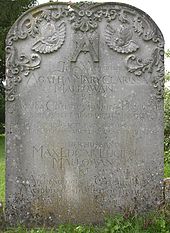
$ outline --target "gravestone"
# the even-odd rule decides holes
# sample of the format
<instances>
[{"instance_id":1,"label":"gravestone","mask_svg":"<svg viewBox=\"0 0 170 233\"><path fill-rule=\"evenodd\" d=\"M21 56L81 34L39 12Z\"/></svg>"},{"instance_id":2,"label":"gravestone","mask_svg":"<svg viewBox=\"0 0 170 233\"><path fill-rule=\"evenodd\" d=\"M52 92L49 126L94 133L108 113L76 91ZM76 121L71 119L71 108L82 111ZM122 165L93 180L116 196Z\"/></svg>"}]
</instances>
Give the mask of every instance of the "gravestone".
<instances>
[{"instance_id":1,"label":"gravestone","mask_svg":"<svg viewBox=\"0 0 170 233\"><path fill-rule=\"evenodd\" d=\"M6 180L6 218L10 224L23 223L55 225L61 223L101 223L105 216L112 215L118 212L142 213L155 208L162 202L163 194L163 123L164 47L163 37L157 26L149 16L142 11L129 5L117 3L93 3L89 2L71 3L55 3L44 4L29 10L20 17L9 31L6 42L7 65L6 110L6 153L7 157Z\"/></svg>"}]
</instances>

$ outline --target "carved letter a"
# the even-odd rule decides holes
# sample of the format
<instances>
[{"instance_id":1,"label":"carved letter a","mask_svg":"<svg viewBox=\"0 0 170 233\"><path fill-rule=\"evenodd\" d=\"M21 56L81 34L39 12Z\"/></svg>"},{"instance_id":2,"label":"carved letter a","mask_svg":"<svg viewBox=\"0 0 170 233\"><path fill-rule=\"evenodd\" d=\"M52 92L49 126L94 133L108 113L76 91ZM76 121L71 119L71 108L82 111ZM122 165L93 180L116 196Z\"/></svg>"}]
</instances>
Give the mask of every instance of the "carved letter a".
<instances>
[{"instance_id":1,"label":"carved letter a","mask_svg":"<svg viewBox=\"0 0 170 233\"><path fill-rule=\"evenodd\" d=\"M93 34L93 35L89 37L86 35L84 35L81 37L76 38L75 44L76 44L71 60L72 62L76 62L79 55L82 52L86 53L89 52L92 58L93 62L99 62L99 39L97 35L95 34Z\"/></svg>"}]
</instances>

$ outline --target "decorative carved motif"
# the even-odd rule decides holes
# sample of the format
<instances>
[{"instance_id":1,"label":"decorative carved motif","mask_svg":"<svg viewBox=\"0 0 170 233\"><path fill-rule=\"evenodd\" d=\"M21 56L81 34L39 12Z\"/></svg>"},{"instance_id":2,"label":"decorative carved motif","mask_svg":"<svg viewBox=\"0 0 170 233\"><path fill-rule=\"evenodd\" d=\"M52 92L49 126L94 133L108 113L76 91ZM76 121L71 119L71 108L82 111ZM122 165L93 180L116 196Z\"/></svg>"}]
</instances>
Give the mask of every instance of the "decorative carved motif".
<instances>
[{"instance_id":1,"label":"decorative carved motif","mask_svg":"<svg viewBox=\"0 0 170 233\"><path fill-rule=\"evenodd\" d=\"M156 75L153 76L152 79L153 86L156 90L156 95L158 99L162 99L163 98L164 90L164 81L165 83L164 76L164 51L161 47L159 50L158 48L158 54L157 63L155 64L157 68L156 71Z\"/></svg>"},{"instance_id":2,"label":"decorative carved motif","mask_svg":"<svg viewBox=\"0 0 170 233\"><path fill-rule=\"evenodd\" d=\"M152 22L152 23L147 21L149 20L144 17L139 16L141 15L136 14L136 15L133 19L133 25L135 32L139 34L139 36L142 36L142 39L146 41L152 40L153 42L157 43L162 41L161 39L161 35L159 31L158 33L158 29L156 25ZM164 45L161 43L160 46L160 47Z\"/></svg>"},{"instance_id":3,"label":"decorative carved motif","mask_svg":"<svg viewBox=\"0 0 170 233\"><path fill-rule=\"evenodd\" d=\"M149 73L151 73L153 68L152 63L153 65L153 61L154 60L150 59L144 61L140 58L136 57L136 55L132 54L133 55L129 55L126 60L126 66L128 70L130 73L134 73L137 76L141 76L143 72L144 73L147 69Z\"/></svg>"},{"instance_id":4,"label":"decorative carved motif","mask_svg":"<svg viewBox=\"0 0 170 233\"><path fill-rule=\"evenodd\" d=\"M76 62L79 55L82 52L86 53L89 52L91 56L93 61L95 62L99 62L99 37L97 32L94 32L88 35L85 33L76 33L74 40L75 42L75 46L71 61L74 62Z\"/></svg>"},{"instance_id":5,"label":"decorative carved motif","mask_svg":"<svg viewBox=\"0 0 170 233\"><path fill-rule=\"evenodd\" d=\"M126 60L126 66L129 72L133 73L137 76L141 76L147 69L149 73L152 73L153 69L153 68L155 65L158 66L159 60L159 52L160 52L158 48L156 48L153 52L150 59L148 59L144 61L140 58L137 57L133 54L128 56Z\"/></svg>"},{"instance_id":6,"label":"decorative carved motif","mask_svg":"<svg viewBox=\"0 0 170 233\"><path fill-rule=\"evenodd\" d=\"M120 30L117 31L112 28L111 25L108 24L105 31L105 37L106 43L110 48L119 53L128 53L135 52L139 47L136 42L132 40L133 34L132 29L128 27L123 25L121 25Z\"/></svg>"},{"instance_id":7,"label":"decorative carved motif","mask_svg":"<svg viewBox=\"0 0 170 233\"><path fill-rule=\"evenodd\" d=\"M16 49L12 46L10 46L6 48L6 49L7 54L9 55L6 64L7 68L6 70L6 74L8 78L7 80L6 95L6 100L11 101L13 101L15 98L15 94L17 85L22 81L22 77L25 76L25 77L28 76L31 70L34 70L40 67L41 58L40 57L38 54L31 54L31 56L30 58L24 54L22 54L19 56L18 57Z\"/></svg>"},{"instance_id":8,"label":"decorative carved motif","mask_svg":"<svg viewBox=\"0 0 170 233\"><path fill-rule=\"evenodd\" d=\"M42 34L42 38L40 39L33 45L32 50L33 50L40 53L50 53L58 50L63 44L65 40L66 32L66 26L64 22L59 25L56 30L54 23L49 22L44 28L43 32L40 34Z\"/></svg>"},{"instance_id":9,"label":"decorative carved motif","mask_svg":"<svg viewBox=\"0 0 170 233\"><path fill-rule=\"evenodd\" d=\"M163 98L164 90L164 75L160 76L161 77L157 76L154 76L152 79L153 86L156 90L156 95L158 99L162 99Z\"/></svg>"},{"instance_id":10,"label":"decorative carved motif","mask_svg":"<svg viewBox=\"0 0 170 233\"><path fill-rule=\"evenodd\" d=\"M73 9L71 5L71 11L69 12L70 20L71 24L72 22L73 27L75 30L79 30L83 32L86 32L90 30L95 30L98 26L97 22L97 18L95 18L95 11L91 9L92 5L88 3L81 3L74 6L78 6L78 9Z\"/></svg>"},{"instance_id":11,"label":"decorative carved motif","mask_svg":"<svg viewBox=\"0 0 170 233\"><path fill-rule=\"evenodd\" d=\"M133 11L123 9L119 6L114 6L108 9L107 7L103 7L102 4L86 2L83 2L78 4L73 4L71 5L71 9L68 14L69 17L74 29L77 30L81 30L79 31L85 32L97 29L98 25L98 23L103 20L102 19L106 18L107 22L110 22L116 19L117 17L119 21L123 23L128 23L129 21L127 15L127 14L134 15Z\"/></svg>"},{"instance_id":12,"label":"decorative carved motif","mask_svg":"<svg viewBox=\"0 0 170 233\"><path fill-rule=\"evenodd\" d=\"M151 58L146 60L142 60L142 59L133 54L128 56L126 59L126 65L128 72L133 73L137 76L140 76L147 71L152 74L153 73L154 67L156 67L156 71L154 75L155 76L151 76L152 82L154 86L155 89L156 87L156 93L158 98L162 98L163 97L164 81L164 58L164 51L162 48L158 48L158 46L153 52L151 55Z\"/></svg>"}]
</instances>

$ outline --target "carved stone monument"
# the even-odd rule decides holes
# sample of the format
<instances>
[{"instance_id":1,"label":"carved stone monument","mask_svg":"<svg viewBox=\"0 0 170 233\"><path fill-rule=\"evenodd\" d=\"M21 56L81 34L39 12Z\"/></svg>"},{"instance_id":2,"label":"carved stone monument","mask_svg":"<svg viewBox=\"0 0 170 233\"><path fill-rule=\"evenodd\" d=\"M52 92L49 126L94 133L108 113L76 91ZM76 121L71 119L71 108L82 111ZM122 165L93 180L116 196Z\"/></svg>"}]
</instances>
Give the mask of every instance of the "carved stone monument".
<instances>
[{"instance_id":1,"label":"carved stone monument","mask_svg":"<svg viewBox=\"0 0 170 233\"><path fill-rule=\"evenodd\" d=\"M157 26L150 17L140 10L129 5L117 3L57 3L44 4L29 10L18 19L11 29L6 40L7 65L6 112L6 151L7 157L6 218L12 225L18 222L53 225L61 223L97 223L102 222L105 216L127 211L142 212L153 209L161 203L163 196L162 192L163 182L163 123L164 47L163 37Z\"/></svg>"}]
</instances>

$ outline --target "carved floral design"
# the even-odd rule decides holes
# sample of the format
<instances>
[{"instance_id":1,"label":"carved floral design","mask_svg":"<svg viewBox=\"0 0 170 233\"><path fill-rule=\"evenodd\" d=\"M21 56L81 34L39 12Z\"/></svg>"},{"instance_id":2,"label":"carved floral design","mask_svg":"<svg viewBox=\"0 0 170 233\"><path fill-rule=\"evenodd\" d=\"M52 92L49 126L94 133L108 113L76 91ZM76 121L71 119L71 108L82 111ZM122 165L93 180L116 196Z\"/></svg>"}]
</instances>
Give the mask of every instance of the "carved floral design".
<instances>
[{"instance_id":1,"label":"carved floral design","mask_svg":"<svg viewBox=\"0 0 170 233\"><path fill-rule=\"evenodd\" d=\"M6 95L6 100L11 101L13 101L15 98L15 94L17 85L22 81L22 77L25 76L25 77L28 76L31 70L34 70L40 67L41 57L37 54L31 54L31 57L26 56L28 55L22 54L19 56L18 57L17 52L13 46L10 46L6 48L7 55L8 53L9 55L9 56L6 63L7 68L6 70L6 74L8 78L7 80Z\"/></svg>"},{"instance_id":2,"label":"carved floral design","mask_svg":"<svg viewBox=\"0 0 170 233\"><path fill-rule=\"evenodd\" d=\"M153 61L154 60L150 59L143 61L140 57L139 59L136 55L132 54L133 55L129 55L126 60L126 65L128 72L133 73L137 76L141 76L143 72L144 74L147 69L149 73L151 73L153 68Z\"/></svg>"},{"instance_id":3,"label":"carved floral design","mask_svg":"<svg viewBox=\"0 0 170 233\"><path fill-rule=\"evenodd\" d=\"M150 22L144 17L142 17L138 15L136 15L133 19L133 27L135 32L138 33L139 37L140 35L144 41L148 41L152 40L154 43L158 43L158 47L163 47L164 43L162 39L162 36L158 29L158 27L153 23L155 22Z\"/></svg>"},{"instance_id":4,"label":"carved floral design","mask_svg":"<svg viewBox=\"0 0 170 233\"><path fill-rule=\"evenodd\" d=\"M74 10L70 11L70 22L72 23L73 27L75 30L79 30L83 32L86 32L90 30L94 30L96 29L98 25L95 19L94 20L94 15L92 11L87 9L83 9L79 11Z\"/></svg>"},{"instance_id":5,"label":"carved floral design","mask_svg":"<svg viewBox=\"0 0 170 233\"><path fill-rule=\"evenodd\" d=\"M153 84L154 88L156 88L156 93L158 98L162 98L163 97L164 81L164 51L162 48L158 48L158 46L153 52L151 55L151 58L146 60L142 60L142 59L133 54L128 56L126 59L126 65L128 72L133 73L137 76L140 76L147 71L152 74L154 69L155 66L156 68L156 75L152 76L154 75L151 76L151 80Z\"/></svg>"},{"instance_id":6,"label":"carved floral design","mask_svg":"<svg viewBox=\"0 0 170 233\"><path fill-rule=\"evenodd\" d=\"M109 22L118 18L119 21L123 23L129 23L129 19L128 19L127 15L134 15L134 12L130 10L126 9L126 10L119 6L114 6L108 9L108 7L103 7L102 4L89 2L80 2L78 3L72 3L67 6L54 8L56 9L54 10L44 10L40 15L33 19L30 19L30 23L27 25L29 32L30 35L34 37L38 34L40 33L39 24L44 20L45 20L50 23L50 20L57 21L58 21L64 18L68 18L70 21L74 30L78 30L82 32L94 31L98 26L98 23L103 20L102 19L106 18L107 22Z\"/></svg>"},{"instance_id":7,"label":"carved floral design","mask_svg":"<svg viewBox=\"0 0 170 233\"><path fill-rule=\"evenodd\" d=\"M152 77L152 80L153 86L156 90L156 94L158 99L162 99L163 98L164 90L164 81L165 83L164 76L164 50L162 49L160 49L158 55L158 59L156 64L155 64L157 68L156 69L156 75Z\"/></svg>"},{"instance_id":8,"label":"carved floral design","mask_svg":"<svg viewBox=\"0 0 170 233\"><path fill-rule=\"evenodd\" d=\"M96 3L92 4L92 3L85 2L85 3L76 4L72 4L71 6L71 10L69 12L70 22L72 23L73 27L75 30L79 30L83 32L88 32L86 31L94 30L98 27L98 23L103 20L102 19L106 18L107 22L110 22L116 19L117 17L119 21L123 23L128 23L129 21L127 15L128 14L132 14L134 13L129 10L125 10L118 6L111 7L109 10L107 7L101 7L101 4ZM78 9L74 8L74 6L78 6Z\"/></svg>"}]
</instances>

